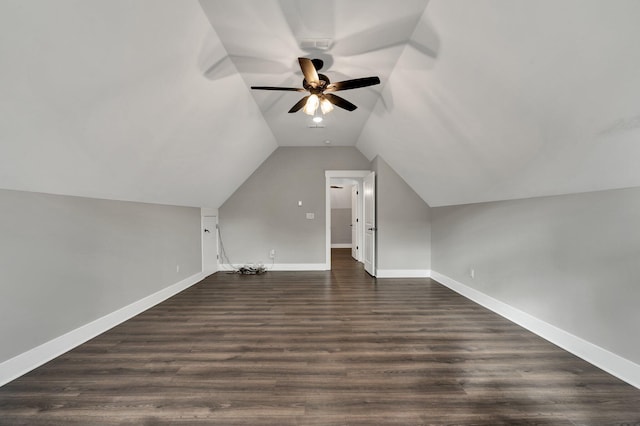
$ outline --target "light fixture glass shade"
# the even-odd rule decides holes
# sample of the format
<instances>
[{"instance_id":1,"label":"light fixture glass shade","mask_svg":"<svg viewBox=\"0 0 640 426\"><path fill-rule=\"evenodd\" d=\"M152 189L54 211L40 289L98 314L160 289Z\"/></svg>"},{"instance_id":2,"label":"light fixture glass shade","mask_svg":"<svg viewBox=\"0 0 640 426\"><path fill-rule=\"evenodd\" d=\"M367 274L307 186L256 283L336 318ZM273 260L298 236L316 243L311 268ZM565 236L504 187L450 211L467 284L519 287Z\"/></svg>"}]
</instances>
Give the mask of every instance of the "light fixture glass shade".
<instances>
[{"instance_id":1,"label":"light fixture glass shade","mask_svg":"<svg viewBox=\"0 0 640 426\"><path fill-rule=\"evenodd\" d=\"M313 94L312 93L307 101L303 110L305 114L310 115L314 115L319 105L319 99L317 95Z\"/></svg>"},{"instance_id":2,"label":"light fixture glass shade","mask_svg":"<svg viewBox=\"0 0 640 426\"><path fill-rule=\"evenodd\" d=\"M323 114L326 114L330 112L334 109L333 105L328 99L324 98L320 101L320 104L321 110Z\"/></svg>"}]
</instances>

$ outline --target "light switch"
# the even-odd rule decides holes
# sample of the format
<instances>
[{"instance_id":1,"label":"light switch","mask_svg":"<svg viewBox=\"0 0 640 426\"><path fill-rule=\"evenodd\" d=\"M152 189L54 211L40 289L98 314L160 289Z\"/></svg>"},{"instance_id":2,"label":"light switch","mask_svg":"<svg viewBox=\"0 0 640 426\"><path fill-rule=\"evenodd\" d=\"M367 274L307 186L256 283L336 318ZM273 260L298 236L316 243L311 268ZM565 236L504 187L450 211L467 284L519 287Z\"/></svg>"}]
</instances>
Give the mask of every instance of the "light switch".
<instances>
[{"instance_id":1,"label":"light switch","mask_svg":"<svg viewBox=\"0 0 640 426\"><path fill-rule=\"evenodd\" d=\"M300 207L302 206L302 201L298 201L297 205Z\"/></svg>"},{"instance_id":2,"label":"light switch","mask_svg":"<svg viewBox=\"0 0 640 426\"><path fill-rule=\"evenodd\" d=\"M306 213L306 219L315 219L315 214L313 213Z\"/></svg>"}]
</instances>

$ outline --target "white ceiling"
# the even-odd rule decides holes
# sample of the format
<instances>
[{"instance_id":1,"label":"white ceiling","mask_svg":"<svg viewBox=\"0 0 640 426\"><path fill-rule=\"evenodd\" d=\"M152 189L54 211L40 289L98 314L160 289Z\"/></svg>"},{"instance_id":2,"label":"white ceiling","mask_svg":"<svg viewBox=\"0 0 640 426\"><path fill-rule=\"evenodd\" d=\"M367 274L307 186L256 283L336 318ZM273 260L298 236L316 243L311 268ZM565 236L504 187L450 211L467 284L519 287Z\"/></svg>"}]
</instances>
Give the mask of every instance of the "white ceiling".
<instances>
[{"instance_id":1,"label":"white ceiling","mask_svg":"<svg viewBox=\"0 0 640 426\"><path fill-rule=\"evenodd\" d=\"M356 145L369 159L380 154L416 191L430 206L437 206L640 186L640 2L633 0L475 0L433 0L429 4L413 38L420 38L422 33L435 32L440 41L437 59L429 58L409 45L404 51Z\"/></svg>"},{"instance_id":2,"label":"white ceiling","mask_svg":"<svg viewBox=\"0 0 640 426\"><path fill-rule=\"evenodd\" d=\"M194 206L219 207L277 146L352 145L370 158L380 155L432 206L640 186L640 61L640 3L636 0L441 0L369 0L243 0L0 0L0 188ZM286 112L303 95L298 92L251 92L249 85L299 86L302 79L296 59L299 55L325 59L324 71L333 81L377 75L383 84L339 93L360 107L353 113L337 109L326 117L324 129L308 129L309 117ZM299 43L306 38L330 38L328 51L304 51Z\"/></svg>"},{"instance_id":3,"label":"white ceiling","mask_svg":"<svg viewBox=\"0 0 640 426\"><path fill-rule=\"evenodd\" d=\"M248 86L302 87L303 78L297 57L320 58L326 63L321 71L333 82L362 77L379 76L383 82L387 80L424 10L428 0L403 0L400 8L396 2L385 0L325 0L321 1L297 0L254 0L234 1L200 0L201 5L225 48L227 56L211 55L205 75L213 80L236 68ZM335 107L333 112L324 116L323 127L312 127L311 117L301 112L290 114L286 112L305 94L296 92L253 91L252 94L276 138L280 146L323 146L328 139L332 145L354 145L379 96L381 85L337 93L359 107L353 113ZM330 49L301 49L302 41L309 40L330 40Z\"/></svg>"},{"instance_id":4,"label":"white ceiling","mask_svg":"<svg viewBox=\"0 0 640 426\"><path fill-rule=\"evenodd\" d=\"M243 80L236 72L214 81L203 77L200 66L210 52L224 50L197 1L149 0L64 0L48 1L0 0L0 188L181 205L218 207L252 173L278 145Z\"/></svg>"}]
</instances>

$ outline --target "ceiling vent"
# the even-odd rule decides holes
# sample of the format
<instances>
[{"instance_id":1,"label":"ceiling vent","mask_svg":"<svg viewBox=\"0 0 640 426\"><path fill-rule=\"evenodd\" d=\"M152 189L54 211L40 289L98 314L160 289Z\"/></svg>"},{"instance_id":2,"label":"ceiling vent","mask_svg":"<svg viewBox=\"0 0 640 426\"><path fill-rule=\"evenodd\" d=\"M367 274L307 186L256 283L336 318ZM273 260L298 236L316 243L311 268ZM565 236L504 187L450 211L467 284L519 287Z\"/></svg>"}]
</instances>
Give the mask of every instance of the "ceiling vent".
<instances>
[{"instance_id":1,"label":"ceiling vent","mask_svg":"<svg viewBox=\"0 0 640 426\"><path fill-rule=\"evenodd\" d=\"M304 39L300 41L300 47L304 50L310 50L314 49L319 50L328 50L331 46L331 39L323 38L318 39Z\"/></svg>"}]
</instances>

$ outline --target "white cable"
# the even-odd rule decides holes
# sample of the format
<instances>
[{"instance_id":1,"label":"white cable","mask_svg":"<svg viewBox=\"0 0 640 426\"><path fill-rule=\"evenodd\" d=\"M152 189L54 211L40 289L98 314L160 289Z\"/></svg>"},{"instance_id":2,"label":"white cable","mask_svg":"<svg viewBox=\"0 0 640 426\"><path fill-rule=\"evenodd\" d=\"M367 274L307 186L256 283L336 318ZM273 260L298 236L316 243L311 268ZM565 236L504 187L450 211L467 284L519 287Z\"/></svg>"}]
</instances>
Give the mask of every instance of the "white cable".
<instances>
[{"instance_id":1,"label":"white cable","mask_svg":"<svg viewBox=\"0 0 640 426\"><path fill-rule=\"evenodd\" d=\"M229 259L227 255L225 250L220 226L218 224L216 227L218 234L220 244L221 254L222 260L231 267L234 272L239 272L240 268L232 264Z\"/></svg>"}]
</instances>

